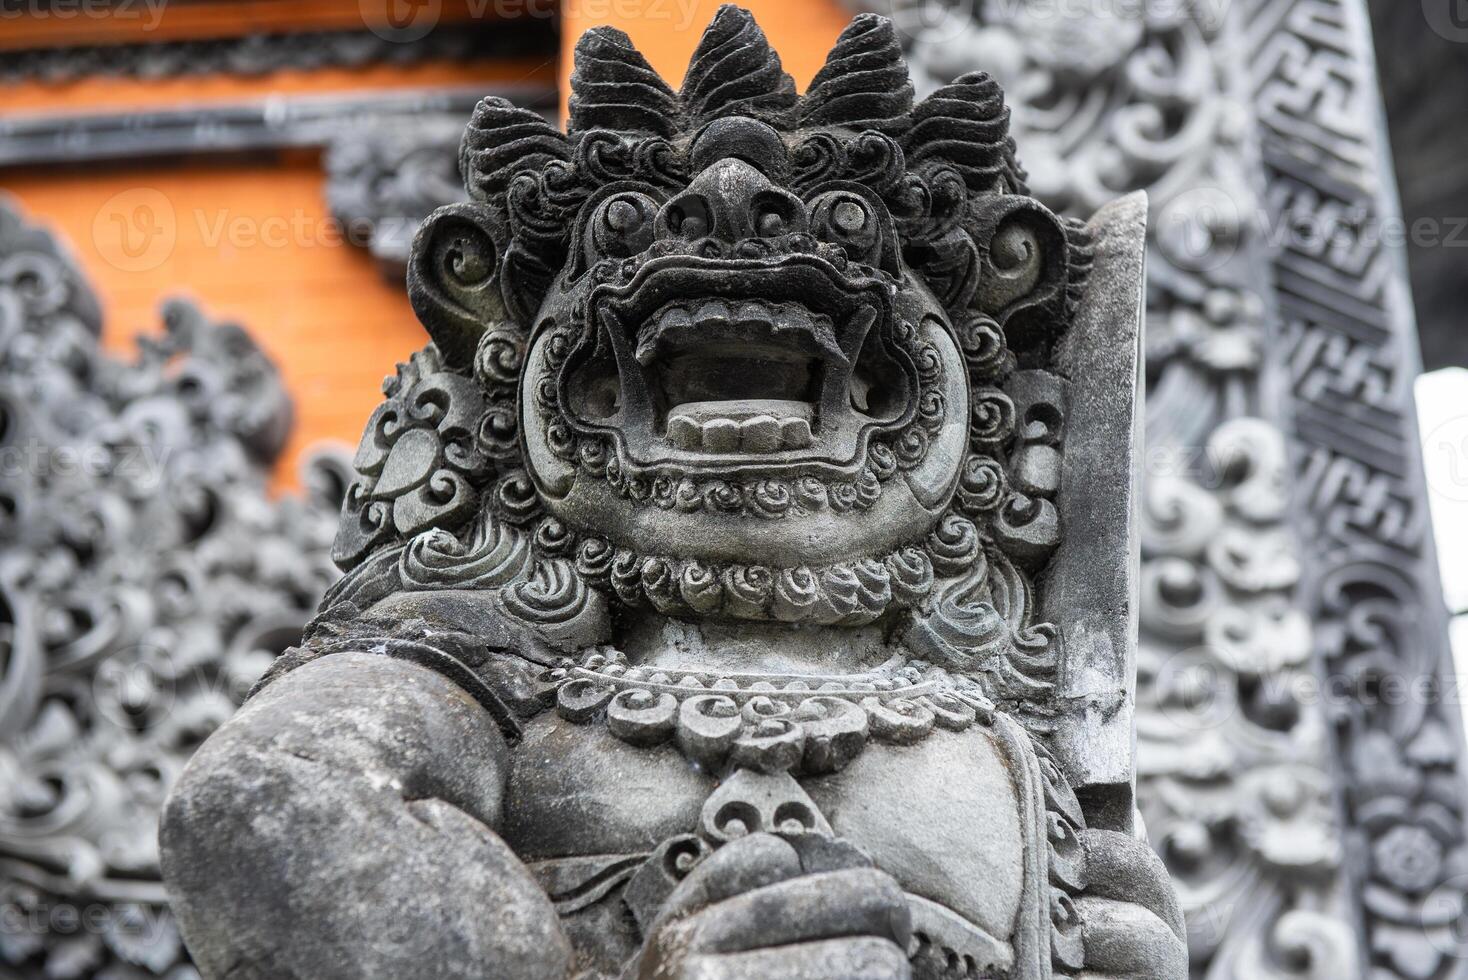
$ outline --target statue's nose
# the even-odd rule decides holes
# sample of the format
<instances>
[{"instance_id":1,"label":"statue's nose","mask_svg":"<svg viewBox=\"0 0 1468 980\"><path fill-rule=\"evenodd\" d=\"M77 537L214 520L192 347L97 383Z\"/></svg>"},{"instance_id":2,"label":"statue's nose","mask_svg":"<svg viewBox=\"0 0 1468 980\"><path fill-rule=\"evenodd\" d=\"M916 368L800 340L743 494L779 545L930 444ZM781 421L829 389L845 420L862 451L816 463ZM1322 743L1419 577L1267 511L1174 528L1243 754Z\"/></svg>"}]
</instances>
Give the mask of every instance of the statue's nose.
<instances>
[{"instance_id":1,"label":"statue's nose","mask_svg":"<svg viewBox=\"0 0 1468 980\"><path fill-rule=\"evenodd\" d=\"M748 239L776 237L805 230L805 209L799 198L774 184L755 167L738 158L728 158L709 166L681 193L664 205L658 216L656 234L659 240L678 239L691 242L712 238L731 245Z\"/></svg>"}]
</instances>

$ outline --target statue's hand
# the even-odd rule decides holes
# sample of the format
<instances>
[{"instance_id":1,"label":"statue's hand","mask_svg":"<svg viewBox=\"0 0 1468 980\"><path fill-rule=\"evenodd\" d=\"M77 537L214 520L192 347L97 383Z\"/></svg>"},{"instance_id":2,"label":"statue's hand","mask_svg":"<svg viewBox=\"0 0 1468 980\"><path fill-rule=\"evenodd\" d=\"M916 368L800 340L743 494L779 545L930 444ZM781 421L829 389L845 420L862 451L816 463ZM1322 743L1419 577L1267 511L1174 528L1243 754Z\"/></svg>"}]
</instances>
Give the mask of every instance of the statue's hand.
<instances>
[{"instance_id":1,"label":"statue's hand","mask_svg":"<svg viewBox=\"0 0 1468 980\"><path fill-rule=\"evenodd\" d=\"M633 976L641 980L909 980L911 973L905 952L911 936L910 914L904 893L891 877L871 867L857 867L811 873L803 869L798 851L783 839L766 834L754 834L724 846L692 871L670 896L650 929Z\"/></svg>"},{"instance_id":2,"label":"statue's hand","mask_svg":"<svg viewBox=\"0 0 1468 980\"><path fill-rule=\"evenodd\" d=\"M1087 856L1087 892L1076 902L1082 921L1086 971L1080 975L1087 980L1187 980L1188 957L1183 916L1162 860L1143 841L1112 831L1090 830L1082 834Z\"/></svg>"}]
</instances>

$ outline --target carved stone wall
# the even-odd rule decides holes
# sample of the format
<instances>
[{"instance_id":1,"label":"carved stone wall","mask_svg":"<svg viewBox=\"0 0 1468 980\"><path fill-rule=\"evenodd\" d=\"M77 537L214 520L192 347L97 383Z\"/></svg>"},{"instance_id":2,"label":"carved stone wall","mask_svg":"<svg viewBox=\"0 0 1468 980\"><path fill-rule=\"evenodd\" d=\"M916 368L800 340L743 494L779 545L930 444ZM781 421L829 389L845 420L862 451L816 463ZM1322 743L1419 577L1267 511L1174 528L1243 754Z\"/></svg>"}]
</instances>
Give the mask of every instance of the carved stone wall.
<instances>
[{"instance_id":1,"label":"carved stone wall","mask_svg":"<svg viewBox=\"0 0 1468 980\"><path fill-rule=\"evenodd\" d=\"M343 133L329 144L324 160L327 175L326 196L333 215L345 228L367 228L366 247L378 261L385 276L400 283L404 280L410 247L421 221L438 206L467 199L458 167L458 145L464 129L462 119L455 116L369 134Z\"/></svg>"},{"instance_id":2,"label":"carved stone wall","mask_svg":"<svg viewBox=\"0 0 1468 980\"><path fill-rule=\"evenodd\" d=\"M270 499L264 487L290 426L290 404L275 368L238 325L214 322L184 301L164 305L162 333L143 341L134 358L121 359L100 350L101 313L83 275L60 245L0 197L0 975L121 979L195 976L165 902L155 841L158 807L192 750L227 716L276 655L296 640L336 571L328 556L349 464L344 456L322 455L308 464L304 498Z\"/></svg>"},{"instance_id":3,"label":"carved stone wall","mask_svg":"<svg viewBox=\"0 0 1468 980\"><path fill-rule=\"evenodd\" d=\"M1348 0L1315 0L1294 4L1249 0L1241 5L1239 50L1247 55L1257 121L1266 217L1271 226L1295 230L1270 254L1277 312L1271 333L1284 400L1282 415L1292 437L1296 514L1307 562L1299 603L1315 620L1317 668L1324 671L1334 736L1333 757L1343 808L1355 918L1374 977L1441 978L1462 976L1468 967L1462 922L1468 881L1468 851L1464 845L1461 704L1448 644L1412 400L1412 382L1420 367L1401 247L1392 247L1392 229L1400 225L1374 78L1365 8Z\"/></svg>"},{"instance_id":4,"label":"carved stone wall","mask_svg":"<svg viewBox=\"0 0 1468 980\"><path fill-rule=\"evenodd\" d=\"M978 66L994 73L1015 100L1015 127L1035 194L1077 214L1123 191L1146 189L1151 197L1147 428L1139 703L1139 798L1154 843L1167 859L1187 907L1195 974L1208 977L1442 977L1462 975L1462 937L1453 931L1463 905L1461 742L1415 433L1410 384L1418 368L1412 317L1399 251L1385 246L1396 214L1362 5L1353 0L1251 0L1241 3L1079 5L994 1L974 4L911 3L899 12L921 90Z\"/></svg>"}]
</instances>

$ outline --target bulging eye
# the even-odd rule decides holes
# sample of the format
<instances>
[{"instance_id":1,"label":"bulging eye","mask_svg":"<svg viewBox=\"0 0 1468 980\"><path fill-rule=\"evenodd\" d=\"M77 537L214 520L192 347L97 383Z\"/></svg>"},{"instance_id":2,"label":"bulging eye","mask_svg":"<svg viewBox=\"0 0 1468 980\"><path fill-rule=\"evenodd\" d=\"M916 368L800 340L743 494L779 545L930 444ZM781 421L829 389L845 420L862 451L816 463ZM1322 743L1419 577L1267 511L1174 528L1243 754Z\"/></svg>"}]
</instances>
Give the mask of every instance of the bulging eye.
<instances>
[{"instance_id":1,"label":"bulging eye","mask_svg":"<svg viewBox=\"0 0 1468 980\"><path fill-rule=\"evenodd\" d=\"M824 242L842 247L852 261L873 265L880 264L883 242L883 223L875 207L859 194L845 189L822 193L811 204L811 233Z\"/></svg>"},{"instance_id":2,"label":"bulging eye","mask_svg":"<svg viewBox=\"0 0 1468 980\"><path fill-rule=\"evenodd\" d=\"M623 192L610 197L597 206L590 220L587 252L588 260L593 262L603 257L626 258L639 254L648 248L653 241L654 221L659 206L648 195L636 192Z\"/></svg>"}]
</instances>

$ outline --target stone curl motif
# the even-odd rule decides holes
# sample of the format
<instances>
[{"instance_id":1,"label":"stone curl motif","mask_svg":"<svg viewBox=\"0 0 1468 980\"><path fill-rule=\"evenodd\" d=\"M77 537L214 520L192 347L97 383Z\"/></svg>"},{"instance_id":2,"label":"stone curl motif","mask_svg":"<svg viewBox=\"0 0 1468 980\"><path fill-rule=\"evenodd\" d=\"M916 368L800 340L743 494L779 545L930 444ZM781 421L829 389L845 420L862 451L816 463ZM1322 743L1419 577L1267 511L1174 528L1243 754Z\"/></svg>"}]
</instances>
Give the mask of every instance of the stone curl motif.
<instances>
[{"instance_id":1,"label":"stone curl motif","mask_svg":"<svg viewBox=\"0 0 1468 980\"><path fill-rule=\"evenodd\" d=\"M461 520L474 512L482 488L497 470L496 460L516 454L514 413L486 413L482 389L472 379L443 370L437 352L431 349L416 355L383 387L388 399L374 413L352 464L359 476L347 490L342 523L332 557L349 568L375 547L412 536L425 529Z\"/></svg>"},{"instance_id":2,"label":"stone curl motif","mask_svg":"<svg viewBox=\"0 0 1468 980\"><path fill-rule=\"evenodd\" d=\"M1318 758L1325 735L1323 720L1312 711L1317 691L1309 666L1310 621L1290 600L1302 566L1283 535L1285 450L1278 430L1258 419L1238 418L1220 425L1203 455L1206 467L1151 478L1143 496L1142 645L1139 654L1139 783L1147 790L1140 801L1153 841L1168 861L1186 910L1197 924L1191 932L1193 956L1233 975L1294 976L1266 952L1277 939L1260 937L1263 921L1235 917L1224 932L1205 926L1210 910L1261 904L1276 910L1319 947L1318 970L1353 961L1339 944L1345 934L1329 917L1288 911L1279 882L1325 890L1343 864L1344 846L1327 775L1307 760Z\"/></svg>"},{"instance_id":3,"label":"stone curl motif","mask_svg":"<svg viewBox=\"0 0 1468 980\"><path fill-rule=\"evenodd\" d=\"M239 325L212 322L189 303L165 305L162 333L141 337L136 358L121 360L100 348L101 319L95 298L69 256L48 233L28 223L10 203L0 200L0 605L0 847L4 854L0 898L6 922L0 941L0 970L21 976L195 977L164 894L155 840L162 799L197 745L228 716L276 655L295 641L336 571L327 557L337 509L351 470L345 459L325 454L305 465L305 496L274 499L266 485L289 428L290 406L276 369Z\"/></svg>"}]
</instances>

